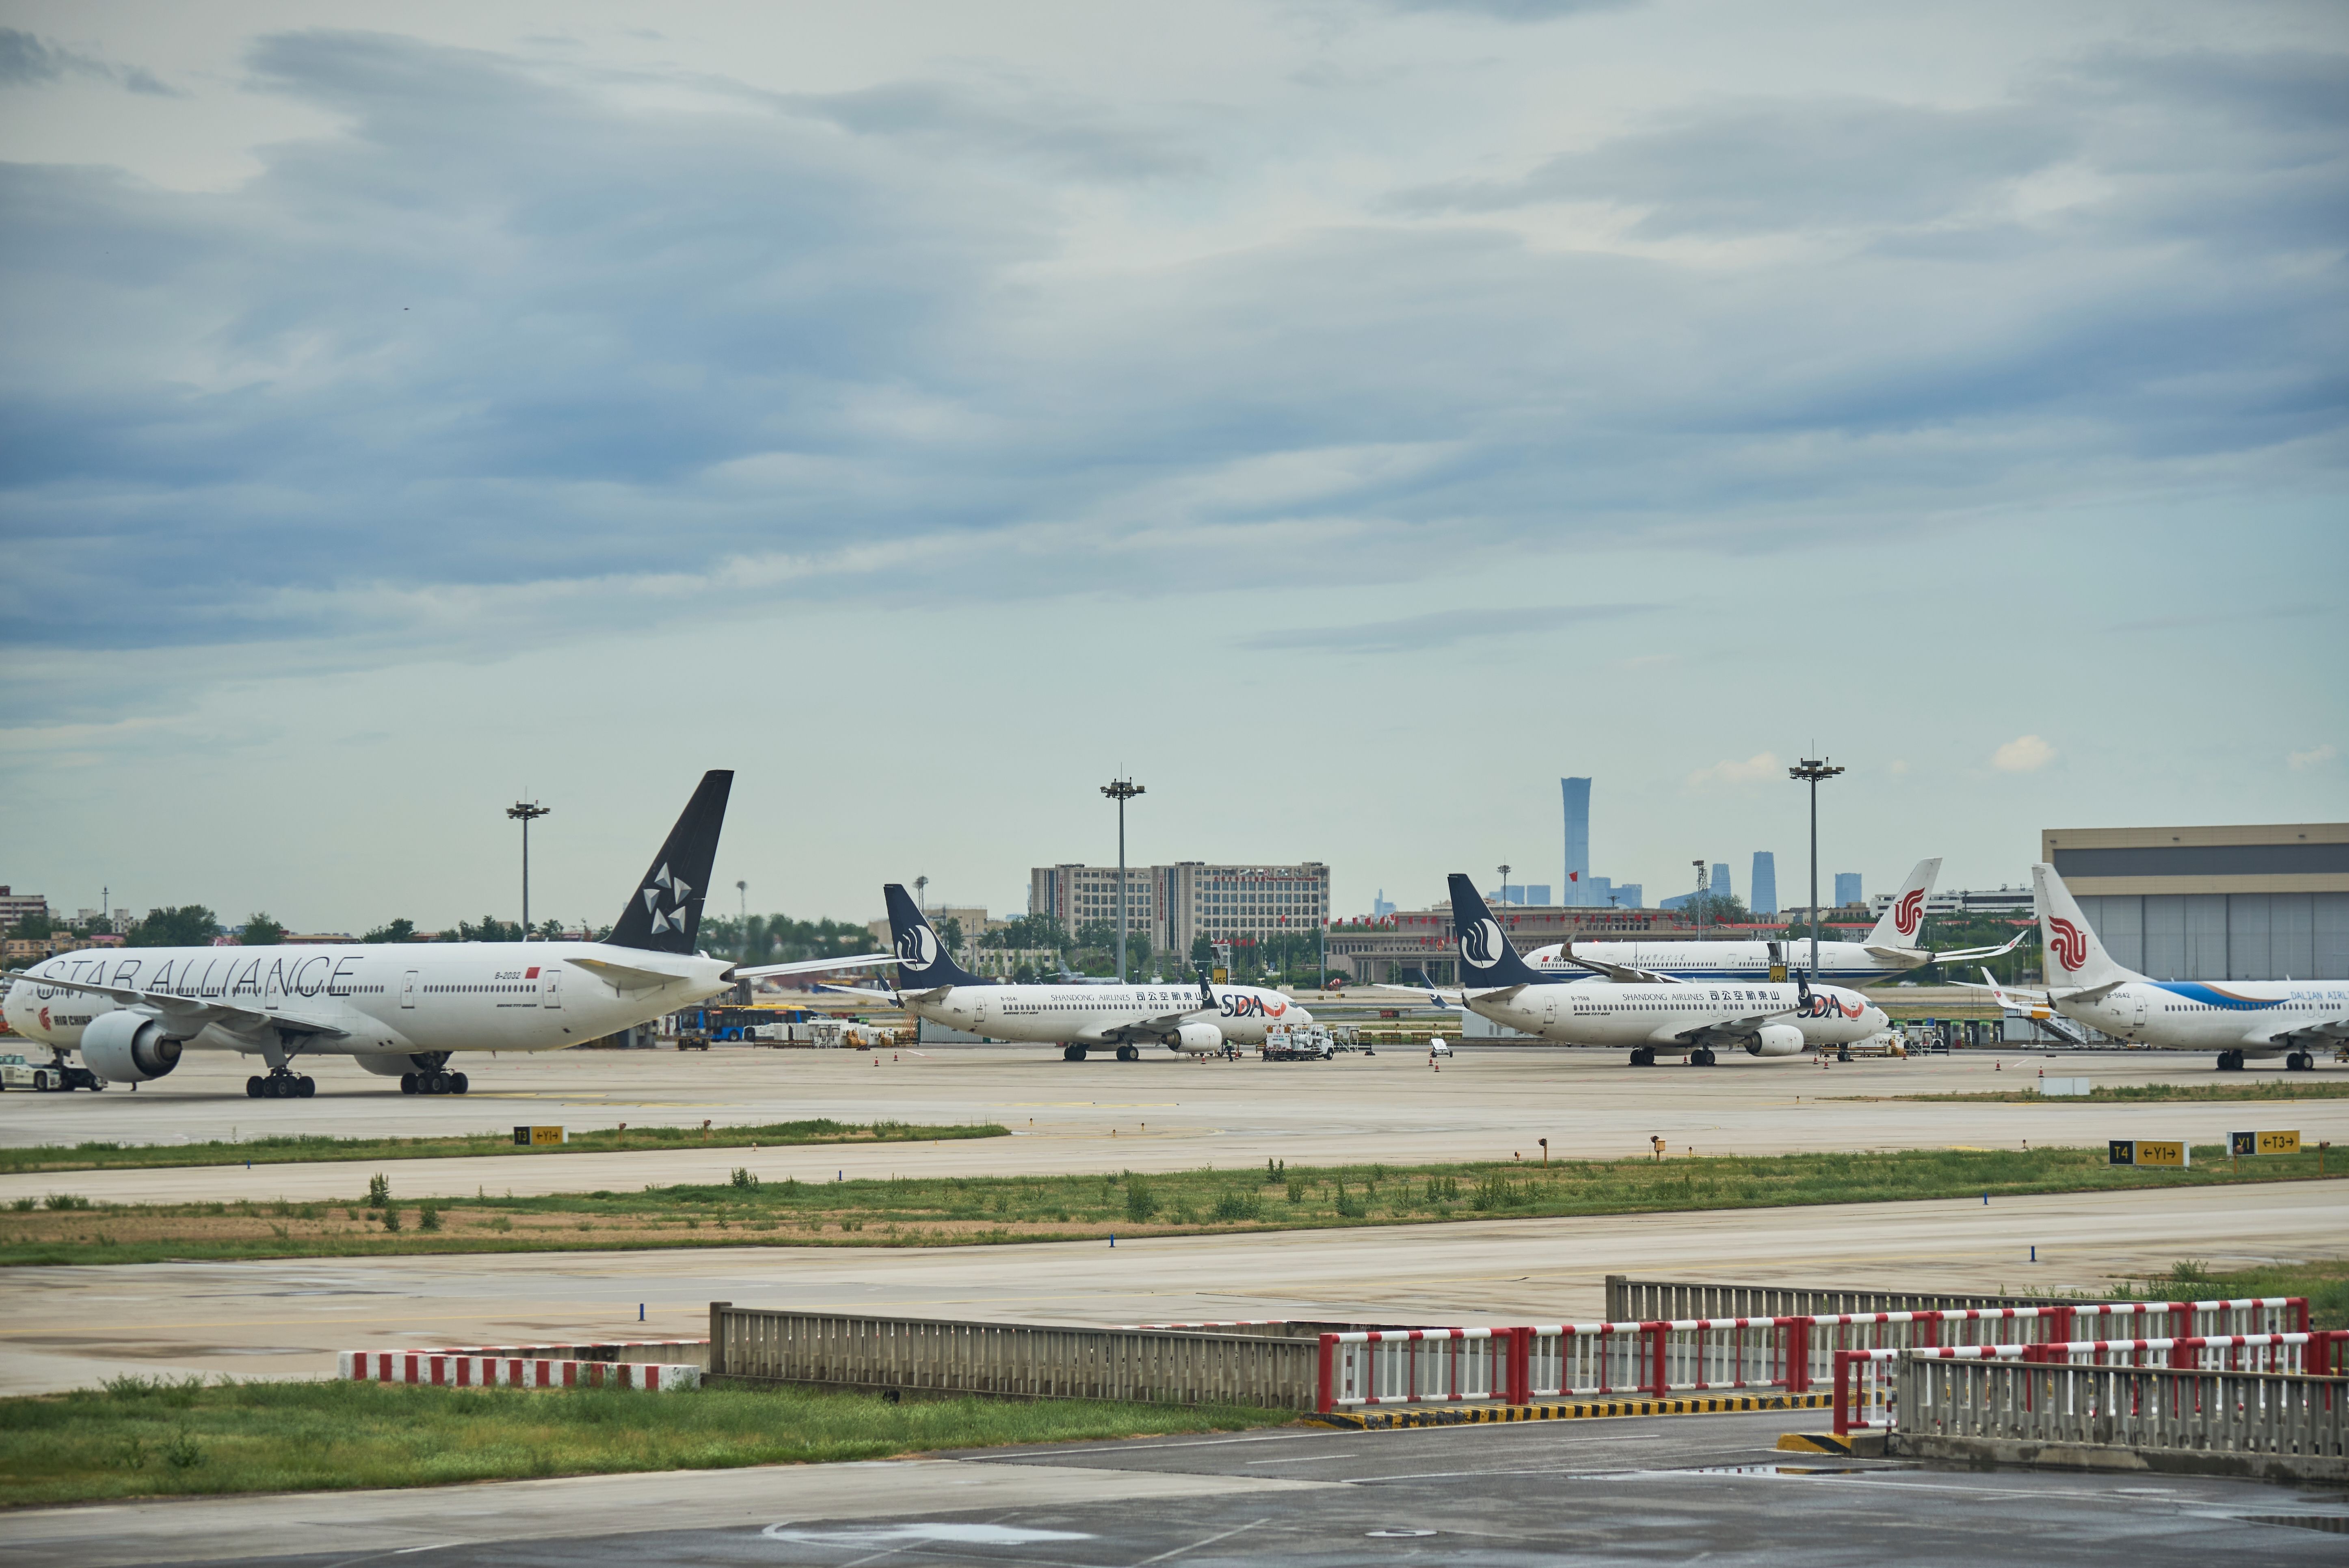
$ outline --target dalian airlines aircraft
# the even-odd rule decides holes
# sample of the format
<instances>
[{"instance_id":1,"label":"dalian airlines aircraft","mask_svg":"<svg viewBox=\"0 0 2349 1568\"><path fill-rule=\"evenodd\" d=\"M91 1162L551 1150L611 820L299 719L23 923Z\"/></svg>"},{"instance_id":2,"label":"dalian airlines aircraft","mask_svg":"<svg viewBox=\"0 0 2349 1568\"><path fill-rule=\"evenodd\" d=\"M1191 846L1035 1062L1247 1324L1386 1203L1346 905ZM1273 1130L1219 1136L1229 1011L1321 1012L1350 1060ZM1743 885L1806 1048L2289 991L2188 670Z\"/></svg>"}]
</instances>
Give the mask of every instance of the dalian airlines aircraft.
<instances>
[{"instance_id":1,"label":"dalian airlines aircraft","mask_svg":"<svg viewBox=\"0 0 2349 1568\"><path fill-rule=\"evenodd\" d=\"M1535 949L1526 960L1537 973L1575 978L1584 971L1625 983L1670 978L1694 980L1767 980L1810 964L1810 944L1799 939L1735 942L1675 941L1570 942ZM2027 939L2027 929L2000 947L1933 951L1915 944L1941 861L1937 857L1920 861L1865 940L1857 943L1839 940L1819 942L1816 978L1867 984L1882 982L1930 964L1971 961L2004 955Z\"/></svg>"},{"instance_id":2,"label":"dalian airlines aircraft","mask_svg":"<svg viewBox=\"0 0 2349 1568\"><path fill-rule=\"evenodd\" d=\"M2049 985L2043 995L2009 992L2026 1006L2043 1000L2064 1016L2116 1037L2172 1050L2215 1050L2220 1071L2241 1071L2248 1058L2283 1056L2287 1070L2313 1070L2317 1049L2349 1037L2349 982L2156 981L2112 960L2054 867L2041 862L2032 867L2035 901L2044 935Z\"/></svg>"},{"instance_id":3,"label":"dalian airlines aircraft","mask_svg":"<svg viewBox=\"0 0 2349 1568\"><path fill-rule=\"evenodd\" d=\"M149 1081L171 1073L187 1049L234 1051L262 1057L269 1071L246 1082L252 1098L310 1098L316 1084L294 1067L305 1058L347 1057L370 1072L400 1079L402 1093L464 1094L468 1075L448 1065L459 1051L552 1051L611 1034L725 989L730 965L695 952L695 941L733 774L707 772L605 941L494 944L423 944L88 950L57 955L26 972L12 972L0 1008L15 1032L63 1053L76 1050L99 1080ZM825 959L795 966L810 973L842 965Z\"/></svg>"},{"instance_id":4,"label":"dalian airlines aircraft","mask_svg":"<svg viewBox=\"0 0 2349 1568\"><path fill-rule=\"evenodd\" d=\"M1812 1047L1853 1044L1889 1027L1886 1016L1862 995L1834 986L1769 983L1658 980L1624 984L1600 980L1567 981L1535 971L1523 961L1466 875L1455 873L1449 878L1454 925L1464 984L1459 995L1465 1006L1499 1024L1550 1040L1577 1045L1629 1047L1630 1066L1653 1066L1659 1057L1679 1056L1696 1066L1714 1066L1716 1048L1741 1048L1756 1057L1794 1057Z\"/></svg>"},{"instance_id":5,"label":"dalian airlines aircraft","mask_svg":"<svg viewBox=\"0 0 2349 1568\"><path fill-rule=\"evenodd\" d=\"M1304 1025L1312 1021L1307 1009L1276 989L1212 985L1203 976L1195 987L1178 985L1026 985L993 983L963 969L949 954L901 883L884 887L897 962L896 992L851 992L895 1001L917 1016L947 1027L999 1039L1060 1044L1065 1060L1082 1061L1091 1049L1111 1050L1120 1061L1139 1060L1144 1046L1160 1045L1179 1055L1203 1056L1225 1052L1228 1044L1260 1044L1273 1025Z\"/></svg>"}]
</instances>

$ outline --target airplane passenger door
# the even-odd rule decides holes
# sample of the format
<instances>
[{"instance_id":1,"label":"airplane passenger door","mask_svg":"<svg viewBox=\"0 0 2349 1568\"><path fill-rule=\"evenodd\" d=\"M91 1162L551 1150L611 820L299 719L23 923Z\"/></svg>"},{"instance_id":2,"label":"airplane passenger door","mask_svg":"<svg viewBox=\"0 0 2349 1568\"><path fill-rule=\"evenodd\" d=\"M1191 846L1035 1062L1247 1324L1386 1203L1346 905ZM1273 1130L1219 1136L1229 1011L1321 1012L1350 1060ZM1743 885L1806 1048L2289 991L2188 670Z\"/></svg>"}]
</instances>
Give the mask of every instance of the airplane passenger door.
<instances>
[{"instance_id":1,"label":"airplane passenger door","mask_svg":"<svg viewBox=\"0 0 2349 1568\"><path fill-rule=\"evenodd\" d=\"M1543 1019L1546 1025L1555 1025L1557 1019L1559 1002L1554 992L1544 999Z\"/></svg>"},{"instance_id":2,"label":"airplane passenger door","mask_svg":"<svg viewBox=\"0 0 2349 1568\"><path fill-rule=\"evenodd\" d=\"M419 971L410 970L405 973L400 993L400 1007L412 1009L416 1005L416 994Z\"/></svg>"},{"instance_id":3,"label":"airplane passenger door","mask_svg":"<svg viewBox=\"0 0 2349 1568\"><path fill-rule=\"evenodd\" d=\"M559 966L549 966L543 970L542 993L542 1005L543 1008L551 1010L560 1009L562 1005L560 995L560 979L562 972Z\"/></svg>"}]
</instances>

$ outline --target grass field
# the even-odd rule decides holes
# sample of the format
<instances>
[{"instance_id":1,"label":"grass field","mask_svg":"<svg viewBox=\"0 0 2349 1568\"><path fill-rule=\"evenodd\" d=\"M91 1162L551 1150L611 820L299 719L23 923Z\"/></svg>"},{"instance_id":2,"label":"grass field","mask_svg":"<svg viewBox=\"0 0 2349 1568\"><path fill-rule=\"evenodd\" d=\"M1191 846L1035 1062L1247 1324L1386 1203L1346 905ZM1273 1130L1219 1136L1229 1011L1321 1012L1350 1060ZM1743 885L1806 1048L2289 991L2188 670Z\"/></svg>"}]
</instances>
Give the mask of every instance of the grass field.
<instances>
[{"instance_id":1,"label":"grass field","mask_svg":"<svg viewBox=\"0 0 2349 1568\"><path fill-rule=\"evenodd\" d=\"M762 1182L744 1169L729 1183L420 1203L390 1191L334 1203L254 1202L99 1206L64 1191L0 1212L0 1266L276 1257L633 1249L755 1244L845 1246L978 1244L1154 1234L1741 1208L2315 1179L2326 1156L2318 1150L2244 1161L2239 1173L2218 1145L2198 1146L2189 1171L2108 1166L2105 1149L1944 1150L1562 1162L1547 1169L1524 1161L1427 1166L1271 1167L1170 1173ZM2341 1157L2323 1168L2338 1178Z\"/></svg>"},{"instance_id":2,"label":"grass field","mask_svg":"<svg viewBox=\"0 0 2349 1568\"><path fill-rule=\"evenodd\" d=\"M2181 1259L2168 1274L2149 1279L2124 1281L2113 1299L2198 1300L2272 1296L2305 1296L2310 1302L2312 1327L2323 1329L2349 1328L2349 1259L2321 1260L2236 1271L2212 1271L2206 1262Z\"/></svg>"},{"instance_id":3,"label":"grass field","mask_svg":"<svg viewBox=\"0 0 2349 1568\"><path fill-rule=\"evenodd\" d=\"M2227 1083L2095 1086L2088 1096L2045 1097L2031 1087L1994 1092L1837 1097L1848 1099L2075 1104L2084 1098L2091 1102L2238 1101L2271 1103L2349 1098L2349 1082L2297 1078Z\"/></svg>"},{"instance_id":4,"label":"grass field","mask_svg":"<svg viewBox=\"0 0 2349 1568\"><path fill-rule=\"evenodd\" d=\"M926 1126L889 1121L854 1125L819 1119L787 1123L695 1129L658 1126L577 1131L563 1145L524 1146L514 1144L511 1129L438 1137L360 1139L274 1135L238 1140L171 1145L128 1145L108 1142L0 1148L0 1174L114 1169L331 1161L378 1161L471 1156L555 1157L574 1153L690 1147L730 1148L864 1142L931 1141L1009 1136L1008 1128L991 1124Z\"/></svg>"},{"instance_id":5,"label":"grass field","mask_svg":"<svg viewBox=\"0 0 2349 1568\"><path fill-rule=\"evenodd\" d=\"M67 1503L155 1495L417 1486L507 1479L854 1460L944 1449L1234 1429L1288 1422L1289 1412L1069 1401L916 1400L892 1406L873 1396L795 1390L703 1389L692 1392L467 1390L336 1382L212 1384L131 1379L60 1396L0 1399L0 1506Z\"/></svg>"}]
</instances>

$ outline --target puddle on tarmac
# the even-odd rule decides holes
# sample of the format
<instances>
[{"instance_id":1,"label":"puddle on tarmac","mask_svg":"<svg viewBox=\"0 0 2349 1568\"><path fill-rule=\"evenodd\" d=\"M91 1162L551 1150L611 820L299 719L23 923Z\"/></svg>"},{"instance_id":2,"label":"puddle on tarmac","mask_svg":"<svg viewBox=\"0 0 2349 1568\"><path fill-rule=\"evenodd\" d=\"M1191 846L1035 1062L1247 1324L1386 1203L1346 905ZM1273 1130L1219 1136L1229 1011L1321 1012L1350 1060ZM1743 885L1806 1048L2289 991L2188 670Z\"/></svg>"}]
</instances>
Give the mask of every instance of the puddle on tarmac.
<instances>
[{"instance_id":1,"label":"puddle on tarmac","mask_svg":"<svg viewBox=\"0 0 2349 1568\"><path fill-rule=\"evenodd\" d=\"M867 1550L903 1550L928 1542L944 1542L968 1545L1018 1545L1093 1539L1088 1533L982 1523L894 1523L885 1525L800 1526L786 1522L767 1526L761 1532L763 1538L802 1544L818 1544Z\"/></svg>"}]
</instances>

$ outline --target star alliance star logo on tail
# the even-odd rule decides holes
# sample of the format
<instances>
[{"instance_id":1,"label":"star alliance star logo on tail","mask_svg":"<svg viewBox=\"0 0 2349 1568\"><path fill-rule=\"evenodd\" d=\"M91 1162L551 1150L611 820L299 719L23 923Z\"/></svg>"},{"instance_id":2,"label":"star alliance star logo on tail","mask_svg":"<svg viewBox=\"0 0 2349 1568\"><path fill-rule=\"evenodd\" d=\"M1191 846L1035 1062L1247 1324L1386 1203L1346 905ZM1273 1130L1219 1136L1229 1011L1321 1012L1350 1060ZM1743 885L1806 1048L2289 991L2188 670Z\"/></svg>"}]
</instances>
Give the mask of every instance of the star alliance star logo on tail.
<instances>
[{"instance_id":1,"label":"star alliance star logo on tail","mask_svg":"<svg viewBox=\"0 0 2349 1568\"><path fill-rule=\"evenodd\" d=\"M684 905L692 890L690 884L678 878L673 878L668 866L664 862L653 880L653 884L641 890L647 910L651 918L650 931L657 935L671 930L684 932L686 925ZM671 909L665 913L658 907L661 892L664 888L670 892L675 902Z\"/></svg>"},{"instance_id":2,"label":"star alliance star logo on tail","mask_svg":"<svg viewBox=\"0 0 2349 1568\"><path fill-rule=\"evenodd\" d=\"M2067 971L2077 971L2085 965L2086 942L2085 936L2075 923L2061 916L2051 916L2048 921L2050 934L2049 945L2059 964Z\"/></svg>"}]
</instances>

